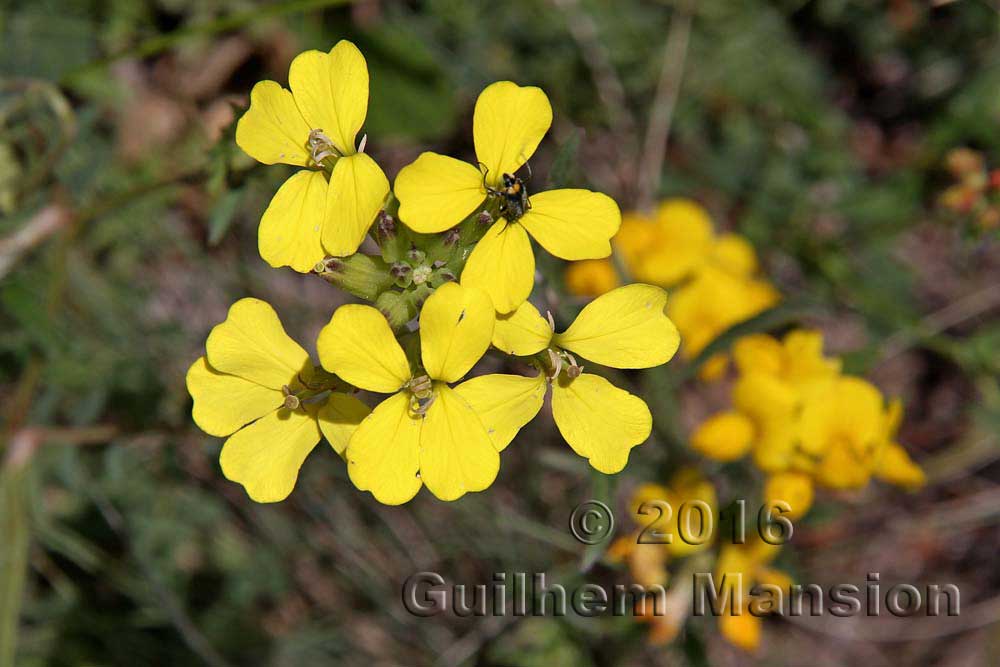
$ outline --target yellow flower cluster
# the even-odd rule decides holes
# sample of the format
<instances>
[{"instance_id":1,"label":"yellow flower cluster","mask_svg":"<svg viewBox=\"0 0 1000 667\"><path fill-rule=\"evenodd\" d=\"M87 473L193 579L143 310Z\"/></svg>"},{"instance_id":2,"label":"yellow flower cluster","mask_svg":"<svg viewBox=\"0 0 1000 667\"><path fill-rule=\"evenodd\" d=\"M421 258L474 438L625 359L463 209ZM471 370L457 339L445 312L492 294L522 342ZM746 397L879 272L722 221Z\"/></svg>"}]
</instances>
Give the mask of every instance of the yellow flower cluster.
<instances>
[{"instance_id":1,"label":"yellow flower cluster","mask_svg":"<svg viewBox=\"0 0 1000 667\"><path fill-rule=\"evenodd\" d=\"M626 272L639 281L666 287L677 287L668 303L668 314L676 324L683 339L682 357L692 359L725 330L760 313L778 302L779 295L772 285L758 275L758 263L755 251L746 239L735 233L715 234L710 216L700 205L688 199L668 199L660 204L652 217L636 213L624 214L620 230L612 241ZM566 285L572 293L582 296L597 296L618 285L619 276L611 259L574 262L566 270ZM727 366L727 357L720 353L707 360L702 370L703 379L715 379L723 374Z\"/></svg>"},{"instance_id":2,"label":"yellow flower cluster","mask_svg":"<svg viewBox=\"0 0 1000 667\"><path fill-rule=\"evenodd\" d=\"M252 499L267 503L284 499L294 488L300 466L323 435L346 462L351 482L385 504L404 504L424 486L443 501L488 488L499 473L500 453L539 411L549 388L555 424L571 448L602 473L616 473L625 466L631 449L648 439L653 421L646 403L598 375L584 372L576 357L619 369L649 368L668 362L679 346L678 332L666 313L666 293L659 287L638 283L613 289L587 305L563 333L529 301L535 276L532 238L553 255L569 260L606 258L621 221L617 203L602 194L576 188L529 193L530 182L515 175L534 152L552 123L552 109L543 90L502 81L488 86L477 99L473 121L476 164L426 151L397 175L392 193L382 169L364 152L367 136L356 142L367 112L369 76L365 59L353 44L342 40L328 54L309 50L292 61L288 90L273 81L259 82L252 91L250 107L237 124L236 141L245 152L264 164L283 163L301 168L277 192L259 223L259 251L268 264L316 274L374 305L350 304L337 308L317 340L319 367L285 332L272 307L256 299L239 300L208 338L206 355L191 365L187 378L195 422L210 435L228 436L219 459L226 477L243 485ZM490 348L534 367L534 376L494 374L464 379ZM380 250L377 256L357 252L369 234Z\"/></svg>"},{"instance_id":3,"label":"yellow flower cluster","mask_svg":"<svg viewBox=\"0 0 1000 667\"><path fill-rule=\"evenodd\" d=\"M743 337L734 344L732 353L738 373L732 392L732 409L715 414L700 425L690 438L693 449L717 461L734 461L750 453L754 464L768 475L764 489L765 501L784 500L791 505L791 518L804 516L813 502L814 484L834 489L856 489L865 486L873 477L908 488L917 488L925 482L924 474L894 438L903 413L899 400L887 404L878 389L863 379L841 373L841 360L823 356L823 336L817 331L793 330L780 340L762 333Z\"/></svg>"},{"instance_id":4,"label":"yellow flower cluster","mask_svg":"<svg viewBox=\"0 0 1000 667\"><path fill-rule=\"evenodd\" d=\"M627 565L631 579L648 590L671 583L668 568L671 563L711 549L718 528L717 523L719 508L715 486L696 467L684 467L672 476L667 485L648 483L637 488L630 498L630 515L646 524L642 532L636 531L616 540L609 549L605 559L610 563L623 563ZM645 613L639 618L651 625L649 641L654 644L665 644L674 639L685 621L686 613L653 614L652 606L647 604L640 609ZM683 610L690 603L691 595L685 587L688 582L682 578L677 588L671 590L667 600L677 597L683 600ZM692 520L683 508L692 503L701 503L710 516L703 516ZM694 540L684 536L690 528L689 523L698 524L699 540Z\"/></svg>"}]
</instances>

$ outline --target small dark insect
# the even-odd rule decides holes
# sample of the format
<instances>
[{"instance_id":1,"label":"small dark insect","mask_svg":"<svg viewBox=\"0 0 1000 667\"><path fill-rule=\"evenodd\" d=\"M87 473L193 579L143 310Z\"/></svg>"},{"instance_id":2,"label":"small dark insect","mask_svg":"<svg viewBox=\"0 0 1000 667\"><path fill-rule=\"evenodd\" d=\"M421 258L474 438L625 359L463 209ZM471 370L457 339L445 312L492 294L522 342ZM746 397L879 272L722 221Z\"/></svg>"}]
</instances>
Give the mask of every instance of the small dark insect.
<instances>
[{"instance_id":1,"label":"small dark insect","mask_svg":"<svg viewBox=\"0 0 1000 667\"><path fill-rule=\"evenodd\" d=\"M502 174L502 186L498 188L493 188L486 183L486 179L488 170L484 170L483 184L488 196L500 198L499 213L510 222L516 221L532 208L524 182L520 177L507 173ZM529 181L531 173L530 167L526 163L529 173Z\"/></svg>"}]
</instances>

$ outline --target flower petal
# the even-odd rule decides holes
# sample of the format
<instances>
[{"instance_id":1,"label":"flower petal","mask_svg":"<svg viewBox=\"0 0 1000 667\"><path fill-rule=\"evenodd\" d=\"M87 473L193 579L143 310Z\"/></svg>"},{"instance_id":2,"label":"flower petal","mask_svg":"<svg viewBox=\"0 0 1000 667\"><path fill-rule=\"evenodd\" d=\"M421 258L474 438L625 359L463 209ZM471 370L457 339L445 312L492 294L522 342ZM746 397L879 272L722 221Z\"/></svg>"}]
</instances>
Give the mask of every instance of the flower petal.
<instances>
[{"instance_id":1,"label":"flower petal","mask_svg":"<svg viewBox=\"0 0 1000 667\"><path fill-rule=\"evenodd\" d=\"M581 189L561 189L538 193L530 196L530 209L519 220L533 238L551 254L567 260L594 259L608 257L612 251L610 240L617 232L621 223L621 213L615 201L603 194Z\"/></svg>"},{"instance_id":2,"label":"flower petal","mask_svg":"<svg viewBox=\"0 0 1000 667\"><path fill-rule=\"evenodd\" d=\"M220 464L226 478L243 485L251 499L262 503L283 501L291 492L296 482L299 470L307 456L319 441L320 433L314 416L301 409L293 411L282 408L261 418L231 436L225 443L220 455Z\"/></svg>"},{"instance_id":3,"label":"flower petal","mask_svg":"<svg viewBox=\"0 0 1000 667\"><path fill-rule=\"evenodd\" d=\"M317 414L320 430L331 446L337 453L343 456L349 441L363 419L371 413L371 408L354 396L336 392L331 394L327 401L319 410Z\"/></svg>"},{"instance_id":4,"label":"flower petal","mask_svg":"<svg viewBox=\"0 0 1000 667\"><path fill-rule=\"evenodd\" d=\"M720 615L718 623L720 634L730 643L748 652L755 652L760 644L762 619L757 616L751 615L748 610L743 610L741 614L734 615L728 612Z\"/></svg>"},{"instance_id":5,"label":"flower petal","mask_svg":"<svg viewBox=\"0 0 1000 667\"><path fill-rule=\"evenodd\" d=\"M340 306L321 331L317 341L317 350L323 367L355 386L375 392L388 393L397 391L411 377L409 364L384 315L373 307L356 304Z\"/></svg>"},{"instance_id":6,"label":"flower petal","mask_svg":"<svg viewBox=\"0 0 1000 667\"><path fill-rule=\"evenodd\" d=\"M295 101L310 130L322 129L344 156L356 153L355 138L366 117L369 94L369 77L365 59L354 44L346 40L340 40L328 54L313 50L303 52L294 59L290 67L289 82Z\"/></svg>"},{"instance_id":7,"label":"flower petal","mask_svg":"<svg viewBox=\"0 0 1000 667\"><path fill-rule=\"evenodd\" d=\"M309 273L326 255L321 240L321 232L324 222L328 184L322 172L310 170L301 170L289 178L278 190L262 217L258 232L258 246L261 257L272 267L288 266L301 273Z\"/></svg>"},{"instance_id":8,"label":"flower petal","mask_svg":"<svg viewBox=\"0 0 1000 667\"><path fill-rule=\"evenodd\" d=\"M732 349L733 359L740 373L747 374L757 372L777 377L782 371L784 363L781 343L771 336L766 334L758 333L743 336L734 342Z\"/></svg>"},{"instance_id":9,"label":"flower petal","mask_svg":"<svg viewBox=\"0 0 1000 667\"><path fill-rule=\"evenodd\" d=\"M780 501L788 504L789 508L784 514L791 520L796 520L804 516L812 506L814 497L814 485L813 478L805 473L794 471L787 471L772 474L766 479L763 492L763 499L766 504L771 505Z\"/></svg>"},{"instance_id":10,"label":"flower petal","mask_svg":"<svg viewBox=\"0 0 1000 667\"><path fill-rule=\"evenodd\" d=\"M250 94L250 106L238 122L236 130L236 142L245 153L264 164L282 163L300 166L308 165L311 160L307 145L310 129L300 112L291 93L273 81L261 81L255 85Z\"/></svg>"},{"instance_id":11,"label":"flower petal","mask_svg":"<svg viewBox=\"0 0 1000 667\"><path fill-rule=\"evenodd\" d=\"M650 434L652 421L649 409L641 399L613 385L602 377L585 373L573 380L568 380L564 375L552 384L552 411L558 428L563 437L576 453L586 458L595 469L606 474L617 473L625 467L631 448L644 442Z\"/></svg>"},{"instance_id":12,"label":"flower petal","mask_svg":"<svg viewBox=\"0 0 1000 667\"><path fill-rule=\"evenodd\" d=\"M462 284L480 288L489 294L497 313L510 313L528 298L534 282L535 260L528 236L520 224L511 224L500 218L487 232L475 247L469 257L461 277Z\"/></svg>"},{"instance_id":13,"label":"flower petal","mask_svg":"<svg viewBox=\"0 0 1000 667\"><path fill-rule=\"evenodd\" d=\"M520 429L533 419L541 409L545 395L546 381L544 374L540 374L535 377L527 377L515 375L491 374L473 378L455 387L454 391L467 401L478 416L498 451L502 451L512 440Z\"/></svg>"},{"instance_id":14,"label":"flower petal","mask_svg":"<svg viewBox=\"0 0 1000 667\"><path fill-rule=\"evenodd\" d=\"M207 356L210 365L219 372L237 376L264 386L280 390L283 386L293 383L301 371L311 369L309 358L304 349L288 336L273 308L264 301L253 298L243 298L231 306L226 320L213 328L206 342Z\"/></svg>"},{"instance_id":15,"label":"flower petal","mask_svg":"<svg viewBox=\"0 0 1000 667\"><path fill-rule=\"evenodd\" d=\"M422 233L434 233L444 231L458 224L478 208L485 198L483 175L476 167L465 162L432 152L424 152L412 163L402 168L395 179L394 192L400 203L398 218L415 231Z\"/></svg>"},{"instance_id":16,"label":"flower petal","mask_svg":"<svg viewBox=\"0 0 1000 667\"><path fill-rule=\"evenodd\" d=\"M691 447L705 456L720 461L726 462L738 460L748 453L753 443L755 432L753 422L744 415L735 411L727 411L713 415L700 424L690 438Z\"/></svg>"},{"instance_id":17,"label":"flower petal","mask_svg":"<svg viewBox=\"0 0 1000 667\"><path fill-rule=\"evenodd\" d=\"M420 474L424 484L439 499L447 501L455 500L466 493L484 490L492 484L499 470L499 455L478 416L464 399L444 383L435 383L436 399L426 413L420 435Z\"/></svg>"},{"instance_id":18,"label":"flower petal","mask_svg":"<svg viewBox=\"0 0 1000 667\"><path fill-rule=\"evenodd\" d=\"M367 154L361 153L338 159L331 175L325 208L326 220L322 230L322 244L329 254L337 257L350 255L357 251L378 213L382 208L389 190L388 180L379 165Z\"/></svg>"},{"instance_id":19,"label":"flower petal","mask_svg":"<svg viewBox=\"0 0 1000 667\"><path fill-rule=\"evenodd\" d=\"M186 374L186 386L193 400L192 416L196 424L208 434L221 437L229 435L245 425L278 408L283 402L284 396L278 391L232 375L220 373L211 367L204 356L193 363Z\"/></svg>"},{"instance_id":20,"label":"flower petal","mask_svg":"<svg viewBox=\"0 0 1000 667\"><path fill-rule=\"evenodd\" d=\"M421 359L430 378L447 382L455 382L468 372L483 355L489 347L494 328L495 314L491 300L482 290L452 282L441 286L427 300L420 314Z\"/></svg>"},{"instance_id":21,"label":"flower petal","mask_svg":"<svg viewBox=\"0 0 1000 667\"><path fill-rule=\"evenodd\" d=\"M807 452L818 454L825 452L834 444L845 444L860 458L868 460L872 444L881 439L884 424L882 395L875 386L860 378L845 376L838 379L830 385L827 391L819 393L805 402L801 414L801 432L802 446Z\"/></svg>"},{"instance_id":22,"label":"flower petal","mask_svg":"<svg viewBox=\"0 0 1000 667\"><path fill-rule=\"evenodd\" d=\"M589 303L565 332L555 334L554 341L557 346L568 349L593 362L616 368L650 368L667 362L677 351L680 340L676 327L664 312L667 300L667 293L660 288L642 284L632 284L612 290Z\"/></svg>"},{"instance_id":23,"label":"flower petal","mask_svg":"<svg viewBox=\"0 0 1000 667\"><path fill-rule=\"evenodd\" d=\"M923 486L927 480L925 473L900 444L893 442L886 444L879 458L875 473L878 478L884 481L901 486L909 490L915 490Z\"/></svg>"},{"instance_id":24,"label":"flower petal","mask_svg":"<svg viewBox=\"0 0 1000 667\"><path fill-rule=\"evenodd\" d=\"M492 84L483 90L477 100L474 113L474 140L477 157L487 168L487 182L494 186L499 184L504 173L514 173L531 157L552 123L552 110L548 98L540 88L519 86L508 80Z\"/></svg>"},{"instance_id":25,"label":"flower petal","mask_svg":"<svg viewBox=\"0 0 1000 667\"><path fill-rule=\"evenodd\" d=\"M422 484L418 471L420 466L420 438L423 420L411 417L409 410L409 393L399 392L383 401L362 422L351 438L346 451L350 479L358 489L370 491L379 502L390 505L399 505L413 498L419 490Z\"/></svg>"},{"instance_id":26,"label":"flower petal","mask_svg":"<svg viewBox=\"0 0 1000 667\"><path fill-rule=\"evenodd\" d=\"M553 332L547 320L541 316L536 307L529 301L524 301L517 309L510 313L498 316L493 335L493 345L505 353L518 356L529 356L545 349L551 343Z\"/></svg>"}]
</instances>

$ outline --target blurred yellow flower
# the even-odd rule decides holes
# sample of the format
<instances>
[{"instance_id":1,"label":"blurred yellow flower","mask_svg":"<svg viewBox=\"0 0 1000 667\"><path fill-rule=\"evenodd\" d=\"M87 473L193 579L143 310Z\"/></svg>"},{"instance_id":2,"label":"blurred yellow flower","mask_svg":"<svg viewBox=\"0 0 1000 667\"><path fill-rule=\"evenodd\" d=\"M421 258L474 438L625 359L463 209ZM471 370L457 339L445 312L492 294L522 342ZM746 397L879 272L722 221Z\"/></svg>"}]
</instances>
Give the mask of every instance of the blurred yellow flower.
<instances>
[{"instance_id":1,"label":"blurred yellow flower","mask_svg":"<svg viewBox=\"0 0 1000 667\"><path fill-rule=\"evenodd\" d=\"M637 280L665 286L672 286L686 278L703 264L709 256L713 242L713 230L709 215L700 205L689 199L676 198L663 201L658 207L652 219L633 214L627 229L616 238L616 243L620 248L627 264Z\"/></svg>"},{"instance_id":2,"label":"blurred yellow flower","mask_svg":"<svg viewBox=\"0 0 1000 667\"><path fill-rule=\"evenodd\" d=\"M699 426L691 437L691 445L695 450L708 457L718 461L727 462L737 460L749 452L755 437L755 427L753 422L741 413L734 411L729 411L716 414L706 420Z\"/></svg>"},{"instance_id":3,"label":"blurred yellow flower","mask_svg":"<svg viewBox=\"0 0 1000 667\"><path fill-rule=\"evenodd\" d=\"M490 85L478 96L473 119L474 144L480 167L429 151L401 170L395 181L395 193L400 202L399 217L409 228L422 233L440 232L455 226L491 197L506 202L507 194L525 197L526 207L497 208L498 218L471 252L462 274L462 283L488 292L498 313L510 313L528 298L534 281L534 258L529 235L552 255L569 260L597 259L611 255L610 240L619 229L622 217L615 201L603 194L581 189L559 189L526 196L525 185L512 175L530 158L552 123L552 110L546 94L538 87L521 87L507 80Z\"/></svg>"},{"instance_id":4,"label":"blurred yellow flower","mask_svg":"<svg viewBox=\"0 0 1000 667\"><path fill-rule=\"evenodd\" d=\"M875 469L875 476L884 481L912 490L920 489L926 482L926 474L910 457L906 451L896 440L896 435L904 413L900 400L892 400L887 408L884 417L883 437L885 441Z\"/></svg>"},{"instance_id":5,"label":"blurred yellow flower","mask_svg":"<svg viewBox=\"0 0 1000 667\"><path fill-rule=\"evenodd\" d=\"M613 263L606 259L595 259L573 262L567 268L565 278L567 288L572 294L590 296L599 296L621 285Z\"/></svg>"},{"instance_id":6,"label":"blurred yellow flower","mask_svg":"<svg viewBox=\"0 0 1000 667\"><path fill-rule=\"evenodd\" d=\"M206 344L207 352L190 367L185 381L194 402L192 417L201 429L214 436L229 436L222 448L220 463L225 477L244 486L249 496L257 502L273 502L283 500L291 493L304 460L319 441L321 431L338 453L342 453L356 427L371 410L356 398L347 394L328 391L330 385L315 377L314 368L306 352L287 335L271 305L248 297L233 304L225 321L214 328Z\"/></svg>"},{"instance_id":7,"label":"blurred yellow flower","mask_svg":"<svg viewBox=\"0 0 1000 667\"><path fill-rule=\"evenodd\" d=\"M730 606L726 605L724 612L719 618L720 632L726 640L744 650L753 651L759 647L761 632L761 617L749 613L750 590L758 583L774 585L783 590L784 597L788 597L792 581L786 573L768 567L780 550L779 546L766 544L757 535L749 536L746 545L723 544L715 567L714 582L716 587L743 602L742 609L738 609L736 614L730 613Z\"/></svg>"},{"instance_id":8,"label":"blurred yellow flower","mask_svg":"<svg viewBox=\"0 0 1000 667\"><path fill-rule=\"evenodd\" d=\"M882 395L873 385L859 378L844 376L829 385L826 390L808 398L802 409L800 430L802 450L809 456L817 460L815 474L819 483L832 488L859 488L868 483L881 454L885 439Z\"/></svg>"},{"instance_id":9,"label":"blurred yellow flower","mask_svg":"<svg viewBox=\"0 0 1000 667\"><path fill-rule=\"evenodd\" d=\"M703 207L689 199L673 198L662 201L652 217L633 212L623 214L621 226L613 241L627 272L637 280L666 287L676 286L667 310L676 324L683 340L682 357L691 360L727 329L775 305L781 297L768 281L757 277L758 261L752 244L736 233L715 234L710 217ZM567 289L578 296L597 296L615 287L619 281L611 260L599 260L584 264L577 262L567 267L565 277ZM728 366L728 356L721 351L706 359L699 372L703 380L714 380L724 375Z\"/></svg>"},{"instance_id":10,"label":"blurred yellow flower","mask_svg":"<svg viewBox=\"0 0 1000 667\"><path fill-rule=\"evenodd\" d=\"M732 408L712 415L696 428L690 439L691 447L703 455L719 461L733 461L752 450L754 465L769 474L764 489L764 500L786 499L792 506L794 518L805 516L812 504L815 484L833 488L860 488L873 476L913 490L925 483L924 473L895 440L903 409L897 400L885 407L881 393L869 383L857 377L841 375L841 360L824 356L822 333L809 330L792 330L780 340L762 333L743 337L733 345L732 354L738 376L732 387Z\"/></svg>"},{"instance_id":11,"label":"blurred yellow flower","mask_svg":"<svg viewBox=\"0 0 1000 667\"><path fill-rule=\"evenodd\" d=\"M670 561L686 557L710 549L717 529L718 503L714 485L695 467L685 467L675 473L667 486L648 483L640 486L633 492L629 504L634 523L640 526L637 530L615 541L609 549L605 559L611 563L627 563L631 580L652 592L655 586L666 586L670 577L667 567ZM689 611L693 587L690 576L681 576L665 597L666 610L654 615L653 604L645 604L636 619L650 624L649 642L655 645L664 644L674 639Z\"/></svg>"},{"instance_id":12,"label":"blurred yellow flower","mask_svg":"<svg viewBox=\"0 0 1000 667\"><path fill-rule=\"evenodd\" d=\"M682 356L687 359L693 359L710 343L728 328L755 315L775 305L780 300L777 291L766 281L754 279L748 280L714 266L703 266L691 280L677 289L668 305L668 312L677 325L683 341Z\"/></svg>"},{"instance_id":13,"label":"blurred yellow flower","mask_svg":"<svg viewBox=\"0 0 1000 667\"><path fill-rule=\"evenodd\" d=\"M782 514L791 520L803 517L812 506L814 495L814 483L812 477L805 473L794 471L786 471L770 475L765 482L763 495L765 504L772 504L780 501L788 504L789 511Z\"/></svg>"},{"instance_id":14,"label":"blurred yellow flower","mask_svg":"<svg viewBox=\"0 0 1000 667\"><path fill-rule=\"evenodd\" d=\"M299 272L309 272L325 255L346 256L356 252L389 192L389 183L380 167L368 155L358 151L355 141L367 115L369 80L365 59L352 42L341 40L328 53L312 50L299 54L290 65L288 90L273 81L258 82L250 93L251 105L237 124L236 141L243 151L258 161L268 165L281 163L305 168L288 179L276 193L261 220L258 235L259 255L273 267L288 266Z\"/></svg>"},{"instance_id":15,"label":"blurred yellow flower","mask_svg":"<svg viewBox=\"0 0 1000 667\"><path fill-rule=\"evenodd\" d=\"M651 430L652 420L648 407L641 399L613 385L602 377L584 372L573 354L608 367L636 369L653 367L667 362L676 352L679 342L676 328L663 312L667 294L659 288L639 283L618 288L589 303L565 332L556 333L533 305L526 301L510 314L497 318L492 344L507 354L530 357L541 372L536 377L504 376L508 384L506 391L489 391L479 386L479 377L457 388L483 418L488 429L505 439L515 425L528 422L539 411L547 380L552 390L552 412L559 431L574 451L587 459L594 468L607 474L617 473L626 465L631 448L645 441Z\"/></svg>"}]
</instances>

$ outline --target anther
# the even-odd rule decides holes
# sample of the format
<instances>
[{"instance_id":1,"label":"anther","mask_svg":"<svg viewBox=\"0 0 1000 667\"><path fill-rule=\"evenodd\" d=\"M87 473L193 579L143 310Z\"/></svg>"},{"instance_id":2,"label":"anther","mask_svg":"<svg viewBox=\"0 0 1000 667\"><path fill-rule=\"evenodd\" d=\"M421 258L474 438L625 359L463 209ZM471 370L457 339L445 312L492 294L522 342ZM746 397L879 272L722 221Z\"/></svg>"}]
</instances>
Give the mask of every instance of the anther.
<instances>
[{"instance_id":1,"label":"anther","mask_svg":"<svg viewBox=\"0 0 1000 667\"><path fill-rule=\"evenodd\" d=\"M290 410L295 410L299 408L301 403L298 397L294 394L292 392L291 388L287 385L282 385L282 392L284 396L284 407Z\"/></svg>"},{"instance_id":2,"label":"anther","mask_svg":"<svg viewBox=\"0 0 1000 667\"><path fill-rule=\"evenodd\" d=\"M332 157L335 158L341 157L341 155L334 145L331 139L326 135L322 129L314 129L309 133L308 144L313 162L320 166L324 159Z\"/></svg>"}]
</instances>

